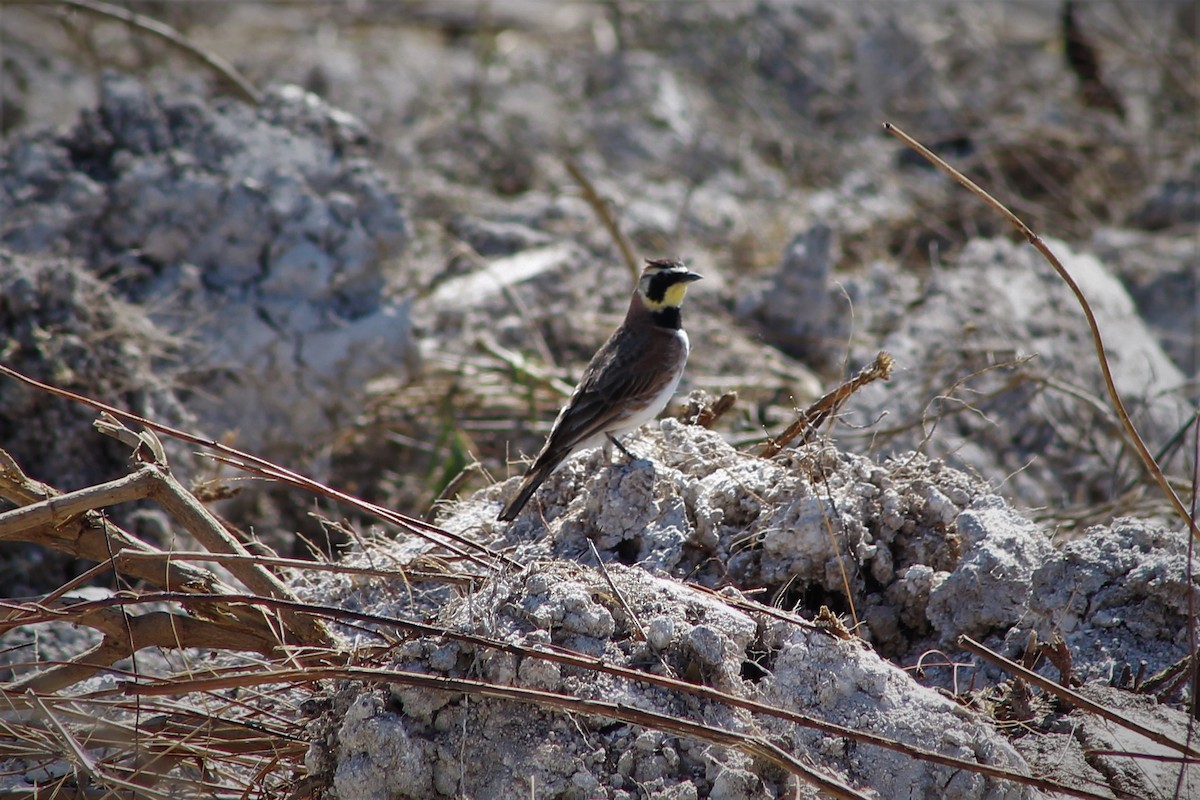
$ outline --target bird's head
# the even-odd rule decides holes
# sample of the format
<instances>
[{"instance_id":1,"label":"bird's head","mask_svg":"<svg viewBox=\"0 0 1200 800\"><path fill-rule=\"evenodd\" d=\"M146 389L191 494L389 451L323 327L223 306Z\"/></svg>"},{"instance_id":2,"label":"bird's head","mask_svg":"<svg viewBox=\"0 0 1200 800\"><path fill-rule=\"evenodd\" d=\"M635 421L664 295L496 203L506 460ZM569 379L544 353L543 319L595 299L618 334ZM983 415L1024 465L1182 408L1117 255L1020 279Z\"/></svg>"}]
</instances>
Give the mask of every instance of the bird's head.
<instances>
[{"instance_id":1,"label":"bird's head","mask_svg":"<svg viewBox=\"0 0 1200 800\"><path fill-rule=\"evenodd\" d=\"M702 279L702 276L689 270L682 261L670 259L648 260L637 286L637 291L645 304L652 312L671 308L678 309L682 303L689 283Z\"/></svg>"}]
</instances>

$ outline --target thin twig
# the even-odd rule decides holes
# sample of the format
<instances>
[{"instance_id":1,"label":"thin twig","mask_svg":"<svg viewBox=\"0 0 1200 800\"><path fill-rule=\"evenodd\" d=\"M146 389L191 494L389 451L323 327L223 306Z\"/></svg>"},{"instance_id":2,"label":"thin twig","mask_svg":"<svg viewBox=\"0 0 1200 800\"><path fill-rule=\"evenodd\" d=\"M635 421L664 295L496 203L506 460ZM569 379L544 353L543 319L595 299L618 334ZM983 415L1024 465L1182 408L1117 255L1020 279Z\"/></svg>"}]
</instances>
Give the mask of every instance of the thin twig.
<instances>
[{"instance_id":1,"label":"thin twig","mask_svg":"<svg viewBox=\"0 0 1200 800\"><path fill-rule=\"evenodd\" d=\"M890 123L884 123L884 129L902 141L981 199L1007 220L1046 260L1074 294L1083 311L1089 327L1107 391L1119 419L1135 448L1142 463L1189 529L1193 537L1200 541L1200 527L1169 483L1134 425L1116 388L1099 326L1088 300L1074 279L1042 239L1009 209L956 169L907 134Z\"/></svg>"},{"instance_id":2,"label":"thin twig","mask_svg":"<svg viewBox=\"0 0 1200 800\"><path fill-rule=\"evenodd\" d=\"M601 558L593 541L588 539L588 544L592 555L596 562L603 577L623 609L637 629L642 641L648 641L647 633L623 593L612 579L604 562Z\"/></svg>"},{"instance_id":3,"label":"thin twig","mask_svg":"<svg viewBox=\"0 0 1200 800\"><path fill-rule=\"evenodd\" d=\"M997 388L984 392L967 385L970 381L992 371L1012 369L1031 360L1034 356L1023 356L1010 361L995 363L957 378L948 386L940 390L926 392L933 395L922 411L920 418L888 428L876 427L871 428L871 441L886 440L919 427L924 435L918 449L925 446L932 434L931 424L935 426L943 419L968 411L973 411L986 419L986 414L978 410L977 406L1001 396L1027 383L1037 381L1035 377L1023 372L1017 373L1008 378ZM973 393L974 399L968 400L955 394L961 389ZM940 405L937 412L929 413L936 402Z\"/></svg>"},{"instance_id":4,"label":"thin twig","mask_svg":"<svg viewBox=\"0 0 1200 800\"><path fill-rule=\"evenodd\" d=\"M288 568L303 571L353 575L369 577L395 578L402 574L410 579L425 580L469 586L476 583L477 579L470 575L416 569L410 566L397 565L384 568L354 566L338 563L279 557L271 557L255 554L228 554L199 551L143 552L123 550L114 554L113 559L118 568L135 561L189 561L210 562L226 564L241 561L249 561L262 565Z\"/></svg>"},{"instance_id":5,"label":"thin twig","mask_svg":"<svg viewBox=\"0 0 1200 800\"><path fill-rule=\"evenodd\" d=\"M638 281L640 274L640 268L631 246L612 213L611 202L601 196L592 182L573 159L567 158L564 162L565 167L582 191L583 196L607 230L620 252L622 259L634 282Z\"/></svg>"},{"instance_id":6,"label":"thin twig","mask_svg":"<svg viewBox=\"0 0 1200 800\"><path fill-rule=\"evenodd\" d=\"M262 94L230 63L220 56L202 48L172 27L162 22L122 7L94 0L56 0L68 7L102 17L119 21L135 29L155 35L188 54L216 72L230 84L241 98L254 105L262 103ZM12 0L2 0L1 5Z\"/></svg>"}]
</instances>

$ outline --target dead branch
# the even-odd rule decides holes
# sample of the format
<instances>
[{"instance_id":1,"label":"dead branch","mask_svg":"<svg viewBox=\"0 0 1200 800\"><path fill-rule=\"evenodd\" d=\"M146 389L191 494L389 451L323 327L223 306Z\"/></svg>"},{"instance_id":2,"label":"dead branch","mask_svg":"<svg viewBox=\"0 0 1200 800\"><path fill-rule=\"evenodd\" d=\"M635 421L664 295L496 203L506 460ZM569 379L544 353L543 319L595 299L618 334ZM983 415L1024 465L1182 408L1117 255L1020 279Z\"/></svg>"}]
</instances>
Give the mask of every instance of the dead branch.
<instances>
[{"instance_id":1,"label":"dead branch","mask_svg":"<svg viewBox=\"0 0 1200 800\"><path fill-rule=\"evenodd\" d=\"M152 467L143 467L139 471L113 481L50 497L44 500L18 508L0 515L0 540L16 538L34 528L57 527L87 511L146 498L150 492Z\"/></svg>"},{"instance_id":2,"label":"dead branch","mask_svg":"<svg viewBox=\"0 0 1200 800\"><path fill-rule=\"evenodd\" d=\"M104 506L141 499L155 500L203 545L212 552L247 556L251 555L200 502L166 471L154 464L145 464L131 475L107 483L48 498L39 502L0 514L0 540L16 537L33 529L56 530L71 518ZM260 564L251 560L234 562L228 569L253 592L282 599L295 599L290 589ZM329 642L329 634L320 623L305 615L293 615L285 618L288 627L306 644L322 644ZM98 560L108 560L115 550L106 550ZM122 542L144 552L146 547L138 548L133 542ZM111 539L96 544L112 545Z\"/></svg>"},{"instance_id":3,"label":"dead branch","mask_svg":"<svg viewBox=\"0 0 1200 800\"><path fill-rule=\"evenodd\" d=\"M45 524L37 528L25 528L19 533L7 528L8 515L26 511L21 508L0 515L0 541L26 541L36 543L76 557L103 563L120 551L159 557L157 562L142 561L129 564L127 572L133 577L170 590L192 593L219 593L230 589L210 571L169 559L165 553L135 537L92 511L84 511L68 519L58 518L55 524ZM0 496L24 506L36 503L52 501L61 496L57 490L27 477L5 451L0 450Z\"/></svg>"},{"instance_id":4,"label":"dead branch","mask_svg":"<svg viewBox=\"0 0 1200 800\"><path fill-rule=\"evenodd\" d=\"M889 380L894 363L890 354L881 351L873 362L861 370L853 377L819 399L807 408L776 438L768 440L759 451L759 457L768 458L780 452L786 445L799 436L802 443L809 441L814 432L828 419L834 415L857 390L879 379Z\"/></svg>"}]
</instances>

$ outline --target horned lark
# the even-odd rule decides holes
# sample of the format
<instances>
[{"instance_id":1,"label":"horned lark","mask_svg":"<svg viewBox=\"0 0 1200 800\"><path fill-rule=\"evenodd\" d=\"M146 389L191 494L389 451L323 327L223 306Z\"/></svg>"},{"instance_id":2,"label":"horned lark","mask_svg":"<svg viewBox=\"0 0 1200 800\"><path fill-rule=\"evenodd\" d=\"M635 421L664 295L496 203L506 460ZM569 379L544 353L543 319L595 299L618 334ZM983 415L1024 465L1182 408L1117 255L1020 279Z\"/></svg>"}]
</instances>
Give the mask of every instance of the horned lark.
<instances>
[{"instance_id":1,"label":"horned lark","mask_svg":"<svg viewBox=\"0 0 1200 800\"><path fill-rule=\"evenodd\" d=\"M591 360L572 395L559 414L543 448L527 472L515 496L500 513L499 520L513 520L545 479L574 452L610 443L621 446L615 437L655 418L665 408L678 386L689 352L689 339L682 328L680 307L689 283L702 278L677 260L649 260L633 293L625 320Z\"/></svg>"}]
</instances>

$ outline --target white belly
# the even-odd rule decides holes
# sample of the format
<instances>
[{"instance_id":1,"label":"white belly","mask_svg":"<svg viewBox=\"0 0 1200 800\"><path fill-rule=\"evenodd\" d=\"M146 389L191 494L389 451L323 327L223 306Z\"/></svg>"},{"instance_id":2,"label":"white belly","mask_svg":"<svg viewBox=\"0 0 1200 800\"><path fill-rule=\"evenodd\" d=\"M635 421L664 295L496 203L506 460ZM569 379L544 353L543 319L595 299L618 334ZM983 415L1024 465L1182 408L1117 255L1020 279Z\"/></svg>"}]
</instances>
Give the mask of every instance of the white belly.
<instances>
[{"instance_id":1,"label":"white belly","mask_svg":"<svg viewBox=\"0 0 1200 800\"><path fill-rule=\"evenodd\" d=\"M653 420L666 408L676 391L684 370L684 365L690 349L687 333L681 329L676 332L682 346L684 356L681 360L679 367L672 379L655 398L653 402L641 412L622 421L619 428L615 428L608 432L618 434L633 430L648 422Z\"/></svg>"}]
</instances>

